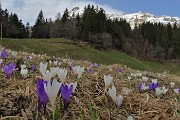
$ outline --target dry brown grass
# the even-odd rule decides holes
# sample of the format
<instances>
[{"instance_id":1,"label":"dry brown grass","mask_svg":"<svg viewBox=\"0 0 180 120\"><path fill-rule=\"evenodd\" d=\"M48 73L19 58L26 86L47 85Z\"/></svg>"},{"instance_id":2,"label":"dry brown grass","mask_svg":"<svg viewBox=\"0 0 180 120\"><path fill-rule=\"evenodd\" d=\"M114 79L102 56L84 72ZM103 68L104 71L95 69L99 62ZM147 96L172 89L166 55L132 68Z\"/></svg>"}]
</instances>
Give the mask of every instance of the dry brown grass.
<instances>
[{"instance_id":1,"label":"dry brown grass","mask_svg":"<svg viewBox=\"0 0 180 120\"><path fill-rule=\"evenodd\" d=\"M178 113L180 110L180 103L179 101L180 97L174 93L172 89L168 90L167 95L156 96L154 92L145 91L139 92L137 88L138 80L136 80L140 78L133 78L133 80L128 80L127 77L131 73L137 72L135 70L129 69L117 64L109 66L101 65L98 67L92 67L94 74L88 74L87 70L84 71L83 76L79 81L74 75L68 66L66 59L64 61L59 58L57 59L63 61L60 67L64 67L68 68L67 82L72 82L77 80L78 84L76 91L72 94L69 107L67 111L62 111L62 105L59 95L56 102L61 115L59 119L66 120L79 120L82 116L86 120L90 120L91 116L89 106L91 104L97 120L126 120L129 115L132 115L134 118L144 120L180 120L180 114ZM0 80L0 119L9 119L16 120L35 119L37 108L37 99L35 87L36 77L41 76L37 68L34 72L30 70L29 77L25 78L21 77L18 73L9 80L5 78L5 75L0 71L1 75ZM112 75L114 79L113 82L117 89L117 93L123 95L124 99L121 107L117 107L110 97L104 92L104 85L103 76L108 74ZM151 78L157 78L160 86L165 86L170 89L169 82L172 81L176 82L176 88L180 87L180 81L176 77L169 74L163 77L158 77L156 73L152 73ZM47 56L45 57L39 57L33 58L33 60L28 62L31 64L35 64L37 66L41 61L45 61L49 59L56 59ZM79 65L87 67L88 65L88 61L72 61L73 65ZM123 94L122 90L125 86L132 90L127 94ZM48 104L47 111L47 116L49 116L52 112L50 103ZM116 66L117 67L123 70L123 73L119 73L115 71ZM75 103L75 97L79 99L79 103ZM46 119L46 116L41 116L41 119ZM30 88L27 91L27 85ZM12 62L11 58L7 63L11 61Z\"/></svg>"}]
</instances>

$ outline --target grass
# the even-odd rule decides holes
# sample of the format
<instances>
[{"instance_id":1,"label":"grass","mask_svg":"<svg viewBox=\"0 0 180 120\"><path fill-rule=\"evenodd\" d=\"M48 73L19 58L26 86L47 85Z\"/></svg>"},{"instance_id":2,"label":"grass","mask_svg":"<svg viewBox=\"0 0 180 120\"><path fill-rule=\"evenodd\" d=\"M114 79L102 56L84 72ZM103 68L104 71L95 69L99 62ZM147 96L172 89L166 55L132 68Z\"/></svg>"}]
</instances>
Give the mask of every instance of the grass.
<instances>
[{"instance_id":1,"label":"grass","mask_svg":"<svg viewBox=\"0 0 180 120\"><path fill-rule=\"evenodd\" d=\"M165 70L177 75L180 75L180 66L178 63L170 62L157 62L145 61L139 60L133 57L126 55L115 50L98 50L91 47L87 45L80 44L76 44L70 40L68 39L63 38L55 39L16 39L4 38L3 41L3 46L12 50L21 51L32 52L36 53L41 54L47 53L47 55L59 57L69 57L73 59L87 59L93 62L100 63L108 65L115 64L122 64L132 68L135 69L150 71L157 72L161 72Z\"/></svg>"}]
</instances>

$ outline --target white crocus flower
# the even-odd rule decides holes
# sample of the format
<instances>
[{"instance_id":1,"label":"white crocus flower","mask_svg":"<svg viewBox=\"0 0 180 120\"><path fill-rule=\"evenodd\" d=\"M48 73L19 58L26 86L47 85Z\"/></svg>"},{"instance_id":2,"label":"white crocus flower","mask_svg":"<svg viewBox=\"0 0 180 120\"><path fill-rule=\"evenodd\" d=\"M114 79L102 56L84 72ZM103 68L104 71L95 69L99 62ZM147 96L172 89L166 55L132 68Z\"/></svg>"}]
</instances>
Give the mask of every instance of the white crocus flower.
<instances>
[{"instance_id":1,"label":"white crocus flower","mask_svg":"<svg viewBox=\"0 0 180 120\"><path fill-rule=\"evenodd\" d=\"M39 69L41 74L44 76L47 68L48 63L42 63L41 61L40 65L40 69Z\"/></svg>"},{"instance_id":2,"label":"white crocus flower","mask_svg":"<svg viewBox=\"0 0 180 120\"><path fill-rule=\"evenodd\" d=\"M132 77L136 77L136 74L132 73L131 74Z\"/></svg>"},{"instance_id":3,"label":"white crocus flower","mask_svg":"<svg viewBox=\"0 0 180 120\"><path fill-rule=\"evenodd\" d=\"M142 90L146 90L149 89L149 86L146 86L145 83L142 83L142 87L141 88Z\"/></svg>"},{"instance_id":4,"label":"white crocus flower","mask_svg":"<svg viewBox=\"0 0 180 120\"><path fill-rule=\"evenodd\" d=\"M124 98L120 95L119 94L116 98L116 103L117 107L121 106L123 99Z\"/></svg>"},{"instance_id":5,"label":"white crocus flower","mask_svg":"<svg viewBox=\"0 0 180 120\"><path fill-rule=\"evenodd\" d=\"M21 74L23 77L27 76L28 72L27 68L25 69L21 69Z\"/></svg>"},{"instance_id":6,"label":"white crocus flower","mask_svg":"<svg viewBox=\"0 0 180 120\"><path fill-rule=\"evenodd\" d=\"M0 66L2 64L3 60L4 59L0 59Z\"/></svg>"},{"instance_id":7,"label":"white crocus flower","mask_svg":"<svg viewBox=\"0 0 180 120\"><path fill-rule=\"evenodd\" d=\"M162 95L162 91L159 87L155 89L155 92L158 97L161 93Z\"/></svg>"},{"instance_id":8,"label":"white crocus flower","mask_svg":"<svg viewBox=\"0 0 180 120\"><path fill-rule=\"evenodd\" d=\"M110 76L112 75L106 75L108 76L104 75L104 79L105 87L105 91L106 91L112 82L113 78L113 77Z\"/></svg>"},{"instance_id":9,"label":"white crocus flower","mask_svg":"<svg viewBox=\"0 0 180 120\"><path fill-rule=\"evenodd\" d=\"M62 63L60 62L58 64L60 67Z\"/></svg>"},{"instance_id":10,"label":"white crocus flower","mask_svg":"<svg viewBox=\"0 0 180 120\"><path fill-rule=\"evenodd\" d=\"M142 77L142 72L141 74L140 72L135 75L138 77Z\"/></svg>"},{"instance_id":11,"label":"white crocus flower","mask_svg":"<svg viewBox=\"0 0 180 120\"><path fill-rule=\"evenodd\" d=\"M33 57L31 56L29 56L30 61Z\"/></svg>"},{"instance_id":12,"label":"white crocus flower","mask_svg":"<svg viewBox=\"0 0 180 120\"><path fill-rule=\"evenodd\" d=\"M133 120L133 117L132 116L128 116L127 120Z\"/></svg>"},{"instance_id":13,"label":"white crocus flower","mask_svg":"<svg viewBox=\"0 0 180 120\"><path fill-rule=\"evenodd\" d=\"M52 61L50 59L49 61L49 65L52 65Z\"/></svg>"},{"instance_id":14,"label":"white crocus flower","mask_svg":"<svg viewBox=\"0 0 180 120\"><path fill-rule=\"evenodd\" d=\"M174 88L175 84L174 82L170 82L171 89L172 88Z\"/></svg>"},{"instance_id":15,"label":"white crocus flower","mask_svg":"<svg viewBox=\"0 0 180 120\"><path fill-rule=\"evenodd\" d=\"M142 80L142 81L146 81L144 82L148 81L148 77L144 77L143 75Z\"/></svg>"},{"instance_id":16,"label":"white crocus flower","mask_svg":"<svg viewBox=\"0 0 180 120\"><path fill-rule=\"evenodd\" d=\"M131 78L132 77L128 76L128 80L131 80Z\"/></svg>"},{"instance_id":17,"label":"white crocus flower","mask_svg":"<svg viewBox=\"0 0 180 120\"><path fill-rule=\"evenodd\" d=\"M77 81L74 83L66 84L68 85L68 89L72 84L73 88L72 92L74 92L77 86Z\"/></svg>"},{"instance_id":18,"label":"white crocus flower","mask_svg":"<svg viewBox=\"0 0 180 120\"><path fill-rule=\"evenodd\" d=\"M77 74L79 79L80 78L82 77L83 70L84 72L84 67L76 66L74 67L72 67L74 74Z\"/></svg>"},{"instance_id":19,"label":"white crocus flower","mask_svg":"<svg viewBox=\"0 0 180 120\"><path fill-rule=\"evenodd\" d=\"M113 84L111 89L110 87L108 91L109 96L113 99L114 102L116 102L116 89L114 85Z\"/></svg>"},{"instance_id":20,"label":"white crocus flower","mask_svg":"<svg viewBox=\"0 0 180 120\"><path fill-rule=\"evenodd\" d=\"M50 81L52 77L52 74L48 69L43 76L44 78L44 80L49 81Z\"/></svg>"},{"instance_id":21,"label":"white crocus flower","mask_svg":"<svg viewBox=\"0 0 180 120\"><path fill-rule=\"evenodd\" d=\"M51 66L50 71L52 75L52 77L54 77L58 74L59 68L60 67L52 67Z\"/></svg>"},{"instance_id":22,"label":"white crocus flower","mask_svg":"<svg viewBox=\"0 0 180 120\"><path fill-rule=\"evenodd\" d=\"M162 93L164 94L168 93L166 92L169 90L164 87L162 87Z\"/></svg>"},{"instance_id":23,"label":"white crocus flower","mask_svg":"<svg viewBox=\"0 0 180 120\"><path fill-rule=\"evenodd\" d=\"M78 74L78 78L81 78L82 76L83 70L84 72L84 67L80 68L79 68L77 72Z\"/></svg>"},{"instance_id":24,"label":"white crocus flower","mask_svg":"<svg viewBox=\"0 0 180 120\"><path fill-rule=\"evenodd\" d=\"M58 61L54 61L54 65L57 66L58 65Z\"/></svg>"},{"instance_id":25,"label":"white crocus flower","mask_svg":"<svg viewBox=\"0 0 180 120\"><path fill-rule=\"evenodd\" d=\"M12 57L17 56L17 52L16 51L12 51L12 56L14 56Z\"/></svg>"},{"instance_id":26,"label":"white crocus flower","mask_svg":"<svg viewBox=\"0 0 180 120\"><path fill-rule=\"evenodd\" d=\"M121 94L126 95L128 95L132 90L126 87L123 87L121 91Z\"/></svg>"},{"instance_id":27,"label":"white crocus flower","mask_svg":"<svg viewBox=\"0 0 180 120\"><path fill-rule=\"evenodd\" d=\"M51 84L51 81L48 81L46 85L45 83L44 86L45 92L46 92L49 99L51 103L53 112L53 120L54 118L55 103L56 99L58 93L61 86L61 83L57 82L57 81L58 80L54 79Z\"/></svg>"},{"instance_id":28,"label":"white crocus flower","mask_svg":"<svg viewBox=\"0 0 180 120\"><path fill-rule=\"evenodd\" d=\"M158 88L160 87L156 88L156 95L159 96L160 94L164 94L164 96L167 92L169 90L164 87L160 88Z\"/></svg>"},{"instance_id":29,"label":"white crocus flower","mask_svg":"<svg viewBox=\"0 0 180 120\"><path fill-rule=\"evenodd\" d=\"M157 83L157 79L152 79L152 83L156 83L155 84Z\"/></svg>"},{"instance_id":30,"label":"white crocus flower","mask_svg":"<svg viewBox=\"0 0 180 120\"><path fill-rule=\"evenodd\" d=\"M58 72L58 76L61 82L64 83L67 75L67 69L61 69L59 68Z\"/></svg>"},{"instance_id":31,"label":"white crocus flower","mask_svg":"<svg viewBox=\"0 0 180 120\"><path fill-rule=\"evenodd\" d=\"M21 65L21 67L20 65L21 69L25 69L26 67L26 65Z\"/></svg>"}]
</instances>

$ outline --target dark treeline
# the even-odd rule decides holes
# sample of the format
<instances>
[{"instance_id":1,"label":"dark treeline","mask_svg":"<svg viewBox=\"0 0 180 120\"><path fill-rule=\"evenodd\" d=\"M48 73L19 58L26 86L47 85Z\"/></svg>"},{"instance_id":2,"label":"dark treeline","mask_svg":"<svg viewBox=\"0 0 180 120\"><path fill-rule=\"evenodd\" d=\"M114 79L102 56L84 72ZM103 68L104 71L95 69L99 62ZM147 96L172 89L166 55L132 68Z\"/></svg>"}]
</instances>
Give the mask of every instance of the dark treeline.
<instances>
[{"instance_id":1,"label":"dark treeline","mask_svg":"<svg viewBox=\"0 0 180 120\"><path fill-rule=\"evenodd\" d=\"M24 25L23 24L21 19L20 21L17 15L18 14L13 13L9 13L7 9L3 10L2 9L0 4L0 26L2 29L2 37L11 38L28 38L30 34L29 33L29 24L28 22L26 26Z\"/></svg>"},{"instance_id":2,"label":"dark treeline","mask_svg":"<svg viewBox=\"0 0 180 120\"><path fill-rule=\"evenodd\" d=\"M67 8L61 17L61 13L57 13L55 21L45 19L41 10L35 22L35 24L32 28L32 32L33 33L29 34L29 26L27 23L26 27L23 25L21 20L18 20L17 14L8 14L7 10L1 10L1 13L0 20L3 21L3 37L24 38L28 37L37 38L58 38L63 37L73 39L75 42L80 40L91 44L93 47L106 49L107 48L112 48L137 57L148 59L175 59L180 57L180 27L175 24L173 26L169 24L168 25L164 25L160 23L151 23L147 22L137 26L132 30L129 23L122 19L116 19L112 20L106 17L105 12L103 8L94 7L93 5L89 5L84 8L84 13L81 15L77 14L76 16L73 12L73 15L69 16L69 12Z\"/></svg>"}]
</instances>

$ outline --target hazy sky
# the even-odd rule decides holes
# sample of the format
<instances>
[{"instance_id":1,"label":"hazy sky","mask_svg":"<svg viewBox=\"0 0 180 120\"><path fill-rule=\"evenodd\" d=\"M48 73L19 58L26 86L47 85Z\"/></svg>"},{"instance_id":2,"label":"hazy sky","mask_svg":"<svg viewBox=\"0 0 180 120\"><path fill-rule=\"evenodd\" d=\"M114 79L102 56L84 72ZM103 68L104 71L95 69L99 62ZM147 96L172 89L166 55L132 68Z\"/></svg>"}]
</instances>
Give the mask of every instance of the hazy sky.
<instances>
[{"instance_id":1,"label":"hazy sky","mask_svg":"<svg viewBox=\"0 0 180 120\"><path fill-rule=\"evenodd\" d=\"M121 14L125 12L130 13L141 11L148 12L159 16L163 15L174 16L180 17L180 0L0 0L2 5L3 10L4 9L8 8L9 12L15 12L18 16L21 20L22 19L24 24L25 24L30 21L30 26L34 24L40 10L42 10L45 18L50 18L55 19L56 14L60 11L61 15L62 15L65 9L65 8L72 9L73 7L77 7L84 8L84 6L88 4L92 4L97 5L104 8L105 9L107 13Z\"/></svg>"}]
</instances>

